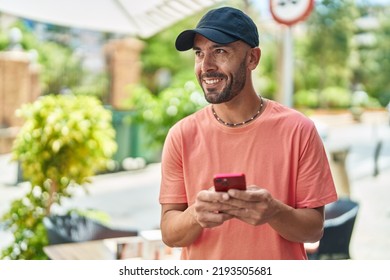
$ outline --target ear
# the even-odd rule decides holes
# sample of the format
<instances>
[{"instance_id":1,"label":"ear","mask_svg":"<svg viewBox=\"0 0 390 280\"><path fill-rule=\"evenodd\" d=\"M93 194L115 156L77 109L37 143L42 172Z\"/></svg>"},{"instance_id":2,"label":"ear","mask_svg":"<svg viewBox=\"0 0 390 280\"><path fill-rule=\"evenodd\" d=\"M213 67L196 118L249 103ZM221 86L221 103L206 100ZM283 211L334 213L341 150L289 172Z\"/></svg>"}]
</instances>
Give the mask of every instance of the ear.
<instances>
[{"instance_id":1,"label":"ear","mask_svg":"<svg viewBox=\"0 0 390 280\"><path fill-rule=\"evenodd\" d=\"M258 47L254 47L256 48L252 48L250 51L248 66L248 67L250 70L254 70L257 66L259 64L261 56L261 49Z\"/></svg>"}]
</instances>

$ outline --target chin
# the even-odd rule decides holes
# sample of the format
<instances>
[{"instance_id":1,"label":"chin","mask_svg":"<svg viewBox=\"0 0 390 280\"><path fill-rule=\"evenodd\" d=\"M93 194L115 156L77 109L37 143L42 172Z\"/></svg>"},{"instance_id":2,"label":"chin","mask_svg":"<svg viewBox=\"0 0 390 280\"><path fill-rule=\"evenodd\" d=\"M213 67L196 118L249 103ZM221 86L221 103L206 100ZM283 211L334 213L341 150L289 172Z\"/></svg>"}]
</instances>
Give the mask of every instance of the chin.
<instances>
[{"instance_id":1,"label":"chin","mask_svg":"<svg viewBox=\"0 0 390 280\"><path fill-rule=\"evenodd\" d=\"M206 101L212 104L219 104L220 102L218 100L219 94L215 93L205 93L205 97Z\"/></svg>"}]
</instances>

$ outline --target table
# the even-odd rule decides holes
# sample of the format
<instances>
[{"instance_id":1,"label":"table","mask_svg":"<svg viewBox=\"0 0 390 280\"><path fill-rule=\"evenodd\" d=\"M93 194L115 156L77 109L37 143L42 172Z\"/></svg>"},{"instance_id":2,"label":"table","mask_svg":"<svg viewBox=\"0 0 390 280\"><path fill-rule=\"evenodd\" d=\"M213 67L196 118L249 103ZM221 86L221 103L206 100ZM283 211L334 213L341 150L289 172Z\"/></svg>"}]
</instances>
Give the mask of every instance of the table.
<instances>
[{"instance_id":1,"label":"table","mask_svg":"<svg viewBox=\"0 0 390 280\"><path fill-rule=\"evenodd\" d=\"M50 245L44 247L44 251L50 259L55 260L111 260L120 259L118 251L118 245L121 244L142 242L141 237L124 237L120 238L114 238L81 242L70 243Z\"/></svg>"},{"instance_id":2,"label":"table","mask_svg":"<svg viewBox=\"0 0 390 280\"><path fill-rule=\"evenodd\" d=\"M162 242L160 230L150 230L146 231L142 231L139 236L112 238L82 242L60 244L45 246L43 250L51 260L107 260L130 259L146 259L150 260L167 259L179 259L180 253L180 249L176 248L175 249L168 247Z\"/></svg>"}]
</instances>

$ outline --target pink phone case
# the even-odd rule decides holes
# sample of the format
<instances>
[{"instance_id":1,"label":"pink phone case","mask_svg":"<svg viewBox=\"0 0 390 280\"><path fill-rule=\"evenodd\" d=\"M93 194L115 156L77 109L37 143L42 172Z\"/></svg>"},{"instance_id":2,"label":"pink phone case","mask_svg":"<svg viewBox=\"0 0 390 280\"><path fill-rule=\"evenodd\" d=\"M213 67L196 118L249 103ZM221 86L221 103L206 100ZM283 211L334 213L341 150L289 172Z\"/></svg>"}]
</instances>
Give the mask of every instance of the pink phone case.
<instances>
[{"instance_id":1,"label":"pink phone case","mask_svg":"<svg viewBox=\"0 0 390 280\"><path fill-rule=\"evenodd\" d=\"M233 189L246 190L246 185L245 174L243 173L231 173L227 174L216 174L214 177L214 186L216 191L226 191L233 188Z\"/></svg>"}]
</instances>

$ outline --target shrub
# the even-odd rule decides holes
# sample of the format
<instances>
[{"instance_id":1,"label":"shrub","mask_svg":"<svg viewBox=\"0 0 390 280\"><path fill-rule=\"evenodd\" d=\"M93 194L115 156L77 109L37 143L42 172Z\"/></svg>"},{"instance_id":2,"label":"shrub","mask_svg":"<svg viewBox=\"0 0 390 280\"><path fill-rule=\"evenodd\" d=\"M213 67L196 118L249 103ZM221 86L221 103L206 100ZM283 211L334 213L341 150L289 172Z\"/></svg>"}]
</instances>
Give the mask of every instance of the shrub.
<instances>
[{"instance_id":1,"label":"shrub","mask_svg":"<svg viewBox=\"0 0 390 280\"><path fill-rule=\"evenodd\" d=\"M346 108L350 107L351 103L351 95L350 91L344 88L340 87L329 87L324 89L321 93L321 103L323 107L330 108Z\"/></svg>"},{"instance_id":2,"label":"shrub","mask_svg":"<svg viewBox=\"0 0 390 280\"><path fill-rule=\"evenodd\" d=\"M201 92L197 90L196 84L192 81L187 81L184 86L175 86L167 88L157 95L153 95L149 90L144 87L140 86L133 88L131 97L129 100L130 105L134 110L135 112L130 121L139 124L144 128L147 139L144 139L151 148L161 148L164 142L169 129L178 121L205 106L206 102Z\"/></svg>"},{"instance_id":3,"label":"shrub","mask_svg":"<svg viewBox=\"0 0 390 280\"><path fill-rule=\"evenodd\" d=\"M317 92L313 90L303 90L296 92L294 95L294 102L296 107L301 108L318 108L319 104L319 96Z\"/></svg>"},{"instance_id":4,"label":"shrub","mask_svg":"<svg viewBox=\"0 0 390 280\"><path fill-rule=\"evenodd\" d=\"M19 161L22 169L23 176L30 184L31 188L25 196L12 202L10 209L2 217L6 230L10 230L14 236L14 243L2 251L2 258L15 259L46 259L43 248L47 243L46 231L43 225L43 218L51 214L51 207L55 204L60 205L63 197L72 197L72 189L81 186L88 182L91 176L100 171L105 169L116 150L115 133L111 123L111 113L103 107L96 97L89 96L57 95L48 95L38 99L33 103L23 105L17 112L25 121L14 142L12 153L14 161Z\"/></svg>"}]
</instances>

